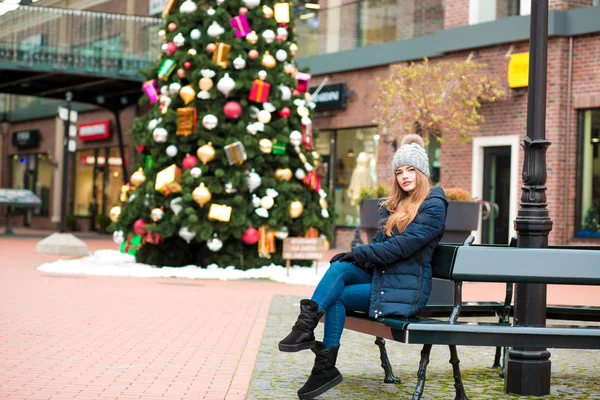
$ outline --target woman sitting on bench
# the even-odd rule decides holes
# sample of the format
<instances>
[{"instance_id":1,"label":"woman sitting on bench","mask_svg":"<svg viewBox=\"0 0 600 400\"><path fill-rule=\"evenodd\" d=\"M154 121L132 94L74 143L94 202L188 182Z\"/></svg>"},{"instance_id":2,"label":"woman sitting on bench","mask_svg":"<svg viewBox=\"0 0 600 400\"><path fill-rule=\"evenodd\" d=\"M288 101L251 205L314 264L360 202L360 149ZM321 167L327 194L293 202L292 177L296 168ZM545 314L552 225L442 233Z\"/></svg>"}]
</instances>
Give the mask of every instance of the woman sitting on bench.
<instances>
[{"instance_id":1,"label":"woman sitting on bench","mask_svg":"<svg viewBox=\"0 0 600 400\"><path fill-rule=\"evenodd\" d=\"M447 203L444 192L441 188L430 189L429 178L429 163L422 138L415 134L405 136L391 163L395 176L391 194L382 205L380 227L372 243L353 247L351 252L337 254L331 260L331 265L316 288L311 299L303 299L300 304L300 314L290 334L279 343L279 350L286 352L295 352L306 349L312 349L316 356L314 366L308 380L298 392L299 399L313 399L343 381L342 375L335 366L346 315L346 309L368 313L369 317L376 318L391 316L408 318L417 315L425 306L431 290L432 273L430 263L433 252L443 235L446 215ZM323 342L315 341L314 330L324 313L325 317Z\"/></svg>"}]
</instances>

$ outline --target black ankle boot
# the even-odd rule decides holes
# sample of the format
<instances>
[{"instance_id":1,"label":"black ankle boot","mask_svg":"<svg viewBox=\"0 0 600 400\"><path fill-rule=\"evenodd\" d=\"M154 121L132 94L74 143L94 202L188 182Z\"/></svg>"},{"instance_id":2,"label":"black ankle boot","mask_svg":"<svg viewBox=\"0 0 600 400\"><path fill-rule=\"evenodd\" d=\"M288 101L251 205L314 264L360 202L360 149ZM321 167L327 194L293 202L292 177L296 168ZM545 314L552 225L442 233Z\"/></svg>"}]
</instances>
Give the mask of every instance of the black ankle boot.
<instances>
[{"instance_id":1,"label":"black ankle boot","mask_svg":"<svg viewBox=\"0 0 600 400\"><path fill-rule=\"evenodd\" d=\"M310 376L305 384L298 392L299 399L312 399L322 394L342 382L343 378L340 372L335 366L339 348L339 345L326 349L322 342L316 342L316 347L312 350L316 354L315 363Z\"/></svg>"},{"instance_id":2,"label":"black ankle boot","mask_svg":"<svg viewBox=\"0 0 600 400\"><path fill-rule=\"evenodd\" d=\"M283 352L295 352L306 349L312 349L315 345L314 330L318 324L320 318L322 314L318 313L318 304L311 300L305 299L300 301L300 314L289 335L279 342L279 350Z\"/></svg>"}]
</instances>

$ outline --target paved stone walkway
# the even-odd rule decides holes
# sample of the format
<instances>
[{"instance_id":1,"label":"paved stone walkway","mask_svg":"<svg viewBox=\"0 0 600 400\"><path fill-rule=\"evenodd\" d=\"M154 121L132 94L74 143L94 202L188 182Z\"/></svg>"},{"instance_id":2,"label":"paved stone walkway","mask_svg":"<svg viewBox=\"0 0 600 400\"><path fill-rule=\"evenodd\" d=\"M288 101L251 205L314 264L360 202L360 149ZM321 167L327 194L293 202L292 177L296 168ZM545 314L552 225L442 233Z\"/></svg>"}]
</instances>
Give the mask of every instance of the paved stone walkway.
<instances>
[{"instance_id":1,"label":"paved stone walkway","mask_svg":"<svg viewBox=\"0 0 600 400\"><path fill-rule=\"evenodd\" d=\"M417 381L416 373L420 356L420 346L387 341L386 346L395 374L402 379L402 385L383 384L383 371L380 364L378 347L374 343L374 337L345 330L338 358L338 367L344 377L343 382L318 398L323 400L356 399L410 399ZM305 382L313 365L314 355L310 350L296 353L282 353L277 350L277 342L287 335L297 316L300 298L291 296L276 296L273 300L249 389L247 399L257 400L297 398L296 393ZM543 399L600 399L599 377L600 373L600 351L552 349L552 395ZM490 369L496 349L484 347L462 347L458 348L467 395L472 399L524 399L528 397L506 395L503 391L503 380L497 376L497 370ZM427 372L427 380L423 399L454 399L454 389L448 347L434 346ZM318 324L317 339L322 338L322 324Z\"/></svg>"}]
</instances>

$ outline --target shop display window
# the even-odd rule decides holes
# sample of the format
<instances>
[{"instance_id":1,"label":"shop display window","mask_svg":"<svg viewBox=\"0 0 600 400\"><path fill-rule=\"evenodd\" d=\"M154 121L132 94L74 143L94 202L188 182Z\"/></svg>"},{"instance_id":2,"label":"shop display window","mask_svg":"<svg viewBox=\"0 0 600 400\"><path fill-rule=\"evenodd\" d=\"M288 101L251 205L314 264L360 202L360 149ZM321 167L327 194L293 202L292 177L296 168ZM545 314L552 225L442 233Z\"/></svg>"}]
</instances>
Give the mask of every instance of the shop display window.
<instances>
[{"instance_id":1,"label":"shop display window","mask_svg":"<svg viewBox=\"0 0 600 400\"><path fill-rule=\"evenodd\" d=\"M112 207L119 204L120 189L123 183L122 170L122 163L118 148L101 148L77 152L75 159L74 213L76 216L85 217L94 217L98 215L106 215Z\"/></svg>"},{"instance_id":2,"label":"shop display window","mask_svg":"<svg viewBox=\"0 0 600 400\"><path fill-rule=\"evenodd\" d=\"M359 210L358 197L362 188L369 187L377 184L377 174L376 167L379 136L375 127L357 128L321 132L315 143L316 149L322 156L323 162L328 165L324 176L328 177L326 185L329 189L330 201L333 202L336 215L336 226L342 226L355 227L359 222Z\"/></svg>"},{"instance_id":3,"label":"shop display window","mask_svg":"<svg viewBox=\"0 0 600 400\"><path fill-rule=\"evenodd\" d=\"M22 213L26 215L26 226L30 223L30 216L49 216L49 212L50 192L53 168L46 154L40 153L34 154L15 154L10 156L10 166L11 188L16 189L24 189L29 190L36 194L42 202L42 206L37 209L28 210L24 209L16 209L15 213Z\"/></svg>"},{"instance_id":4,"label":"shop display window","mask_svg":"<svg viewBox=\"0 0 600 400\"><path fill-rule=\"evenodd\" d=\"M578 159L579 164L577 180L577 207L576 236L583 237L597 238L600 239L600 109L580 111L579 118L579 136Z\"/></svg>"}]
</instances>

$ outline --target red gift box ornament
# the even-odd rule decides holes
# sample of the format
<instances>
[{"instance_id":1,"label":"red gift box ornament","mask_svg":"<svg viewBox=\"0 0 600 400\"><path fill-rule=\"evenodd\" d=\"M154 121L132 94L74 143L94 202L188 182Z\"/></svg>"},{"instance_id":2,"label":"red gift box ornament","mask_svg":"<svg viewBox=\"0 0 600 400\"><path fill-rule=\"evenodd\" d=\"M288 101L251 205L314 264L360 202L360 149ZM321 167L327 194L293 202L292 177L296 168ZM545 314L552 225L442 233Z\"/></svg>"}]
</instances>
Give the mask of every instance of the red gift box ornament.
<instances>
[{"instance_id":1,"label":"red gift box ornament","mask_svg":"<svg viewBox=\"0 0 600 400\"><path fill-rule=\"evenodd\" d=\"M318 192L321 188L321 178L314 169L310 171L309 171L303 181L303 183L312 189Z\"/></svg>"},{"instance_id":2,"label":"red gift box ornament","mask_svg":"<svg viewBox=\"0 0 600 400\"><path fill-rule=\"evenodd\" d=\"M250 33L251 29L246 15L238 15L240 16L233 17L230 22L232 27L235 31L236 38L244 37Z\"/></svg>"},{"instance_id":3,"label":"red gift box ornament","mask_svg":"<svg viewBox=\"0 0 600 400\"><path fill-rule=\"evenodd\" d=\"M270 90L270 84L264 81L257 79L253 81L251 90L249 96L249 100L256 102L261 103L267 102Z\"/></svg>"},{"instance_id":4,"label":"red gift box ornament","mask_svg":"<svg viewBox=\"0 0 600 400\"><path fill-rule=\"evenodd\" d=\"M311 75L307 73L297 72L296 71L295 76L295 77L298 83L297 85L297 89L300 93L304 93L308 92L308 86Z\"/></svg>"}]
</instances>

